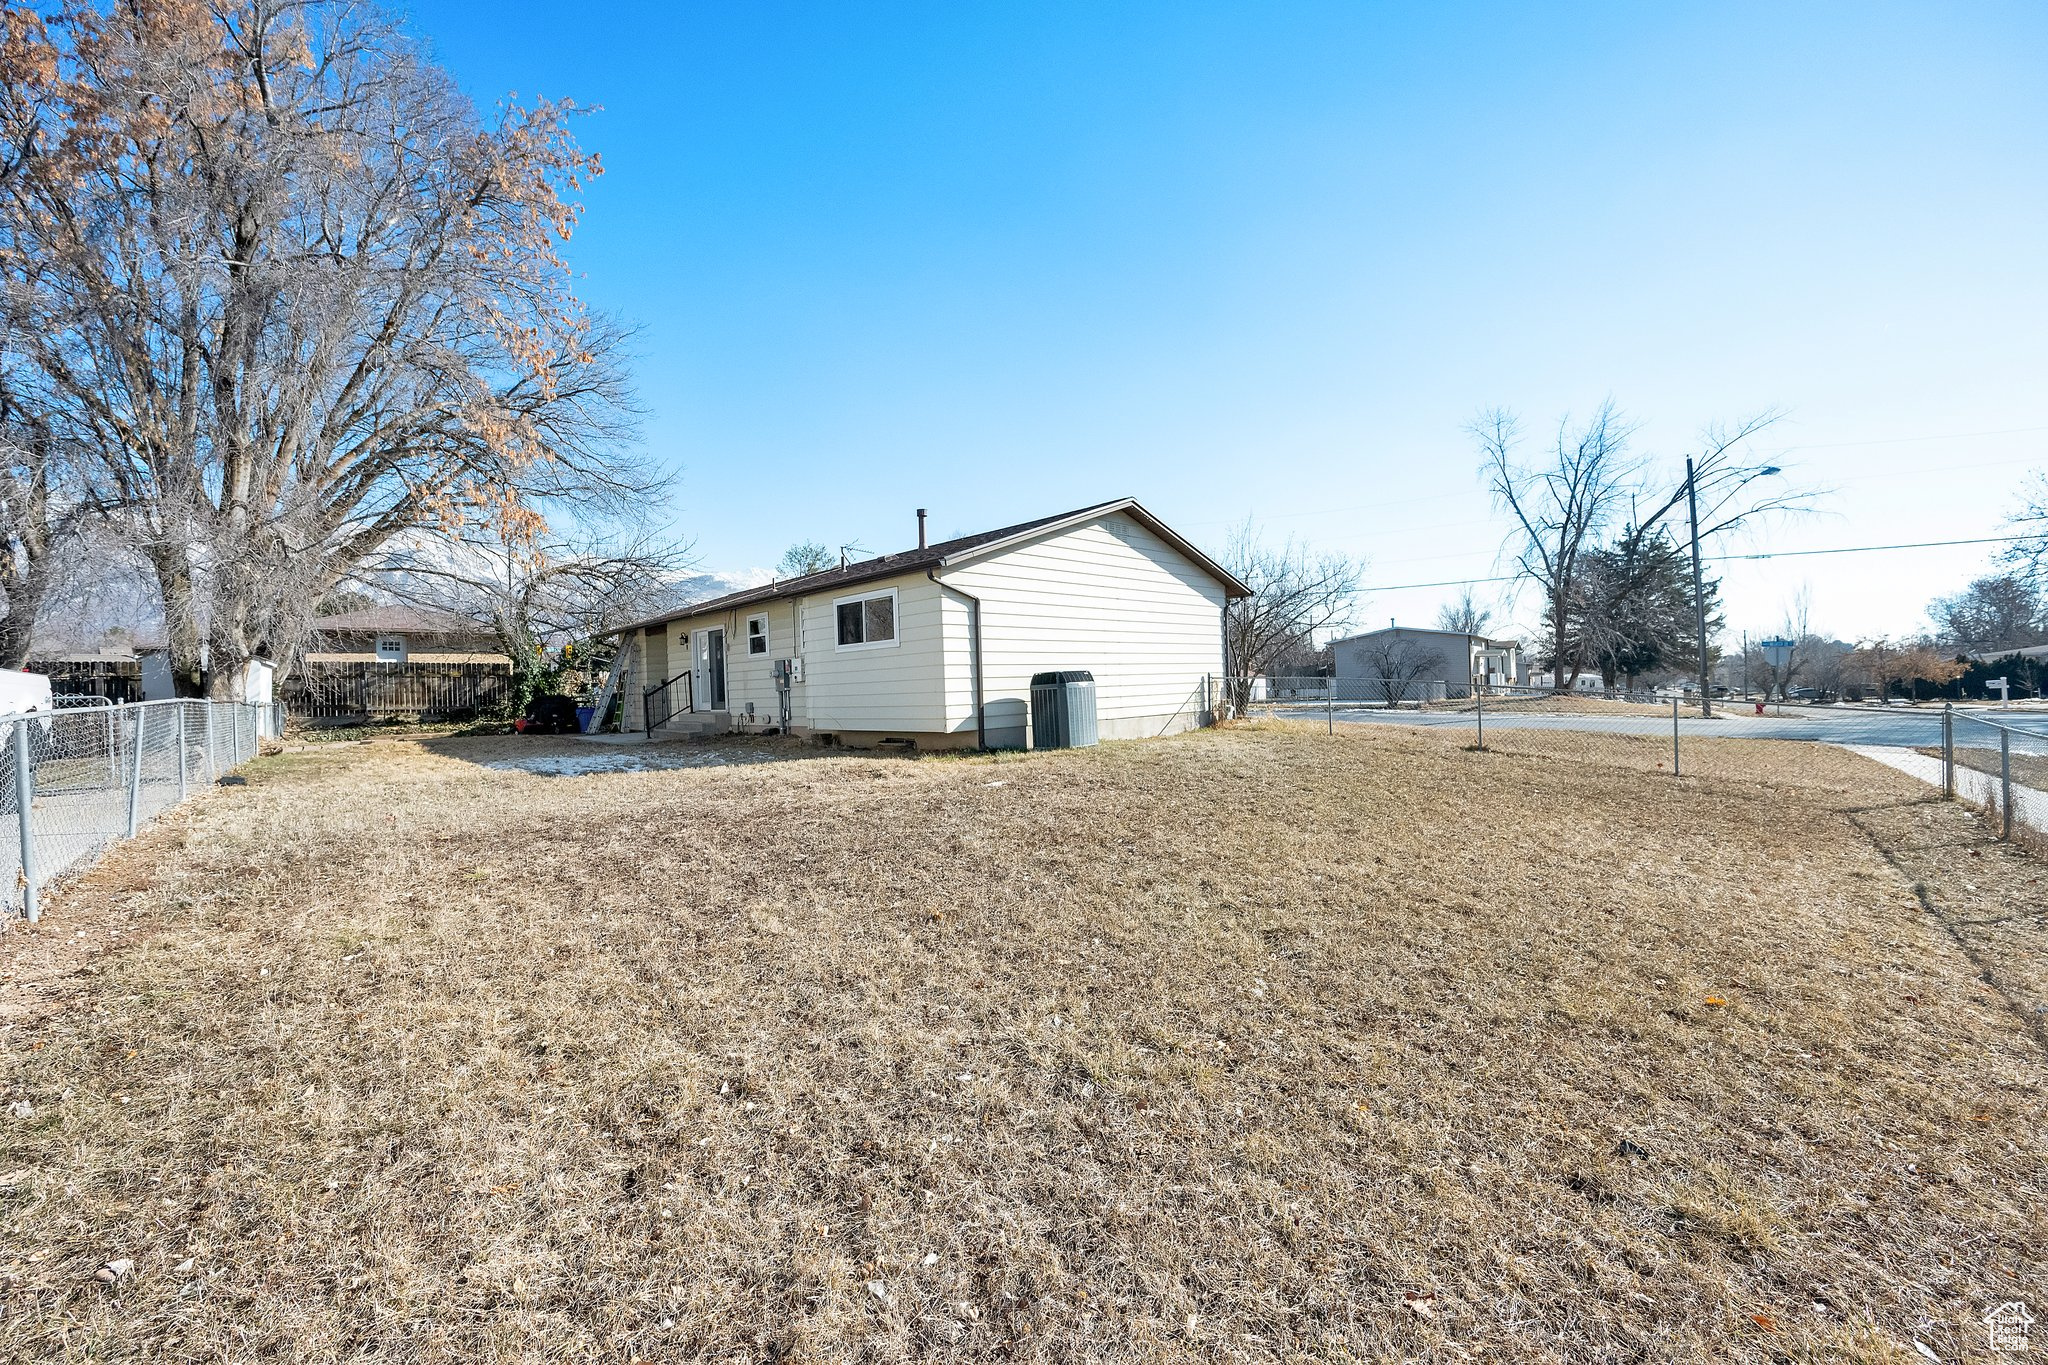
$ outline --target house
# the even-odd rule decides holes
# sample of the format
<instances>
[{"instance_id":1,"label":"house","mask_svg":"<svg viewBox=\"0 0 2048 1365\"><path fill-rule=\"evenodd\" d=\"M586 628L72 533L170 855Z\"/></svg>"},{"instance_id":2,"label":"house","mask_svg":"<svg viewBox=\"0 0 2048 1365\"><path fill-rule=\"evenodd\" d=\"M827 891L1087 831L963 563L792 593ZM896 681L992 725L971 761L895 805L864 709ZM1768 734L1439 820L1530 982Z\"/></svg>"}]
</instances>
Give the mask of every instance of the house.
<instances>
[{"instance_id":1,"label":"house","mask_svg":"<svg viewBox=\"0 0 2048 1365\"><path fill-rule=\"evenodd\" d=\"M1511 686L1521 681L1522 661L1519 643L1493 639L1476 634L1391 625L1387 627L1334 641L1331 646L1335 677L1344 696L1364 695L1364 691L1397 683L1402 687L1392 695L1395 700L1423 700L1463 694L1473 686Z\"/></svg>"},{"instance_id":2,"label":"house","mask_svg":"<svg viewBox=\"0 0 2048 1365\"><path fill-rule=\"evenodd\" d=\"M403 606L375 606L316 617L313 636L301 657L306 664L374 663L491 664L510 666L491 629L477 622L454 614Z\"/></svg>"},{"instance_id":3,"label":"house","mask_svg":"<svg viewBox=\"0 0 2048 1365\"><path fill-rule=\"evenodd\" d=\"M55 694L70 697L101 697L116 702L142 701L146 697L145 657L162 658L160 654L148 655L118 637L93 646L57 645L33 648L25 669L48 676Z\"/></svg>"},{"instance_id":4,"label":"house","mask_svg":"<svg viewBox=\"0 0 2048 1365\"><path fill-rule=\"evenodd\" d=\"M1223 610L1249 589L1131 498L928 545L921 508L917 548L724 595L624 628L623 728L653 734L780 730L859 746L894 741L925 747L1025 748L1030 733L1030 678L1041 671L1084 669L1095 678L1100 734L1107 739L1165 734L1206 723L1223 670Z\"/></svg>"}]
</instances>

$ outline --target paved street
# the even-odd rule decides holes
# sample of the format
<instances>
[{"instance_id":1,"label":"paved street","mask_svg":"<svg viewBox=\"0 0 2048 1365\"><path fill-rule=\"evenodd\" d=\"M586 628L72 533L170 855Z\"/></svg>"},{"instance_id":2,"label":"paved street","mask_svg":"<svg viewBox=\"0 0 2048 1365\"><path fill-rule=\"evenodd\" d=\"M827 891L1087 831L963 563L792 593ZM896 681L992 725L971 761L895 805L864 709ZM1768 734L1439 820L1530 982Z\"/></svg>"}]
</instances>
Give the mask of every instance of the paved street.
<instances>
[{"instance_id":1,"label":"paved street","mask_svg":"<svg viewBox=\"0 0 2048 1365\"><path fill-rule=\"evenodd\" d=\"M1941 742L1941 711L1927 708L1874 709L1818 707L1759 717L1750 712L1718 708L1713 720L1682 713L1677 725L1682 738L1773 739L1903 748L1937 747ZM1508 702L1486 708L1486 727L1559 730L1617 734L1670 735L1670 717L1643 713L1609 715L1536 712L1526 703ZM2017 753L2048 755L2048 716L2037 713L1956 712L1956 741L1959 746L1996 748L1999 732L1990 719L2013 729L2012 749ZM1337 723L1472 728L1476 719L1470 711L1390 710L1339 704L1333 714ZM1272 708L1271 712L1308 720L1326 713L1311 702Z\"/></svg>"}]
</instances>

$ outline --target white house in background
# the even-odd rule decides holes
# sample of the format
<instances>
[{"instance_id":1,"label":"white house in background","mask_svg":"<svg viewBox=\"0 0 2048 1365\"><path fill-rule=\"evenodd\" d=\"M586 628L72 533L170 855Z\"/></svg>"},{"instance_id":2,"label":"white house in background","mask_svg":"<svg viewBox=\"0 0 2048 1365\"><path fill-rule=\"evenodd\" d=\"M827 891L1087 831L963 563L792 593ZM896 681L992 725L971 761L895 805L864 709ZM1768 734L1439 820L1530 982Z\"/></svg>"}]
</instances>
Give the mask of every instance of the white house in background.
<instances>
[{"instance_id":1,"label":"white house in background","mask_svg":"<svg viewBox=\"0 0 2048 1365\"><path fill-rule=\"evenodd\" d=\"M1223 613L1228 600L1249 595L1249 589L1132 499L1121 499L984 533L927 545L919 509L919 547L696 603L624 629L623 728L655 734L780 730L858 745L904 740L920 747L1026 747L1030 731L1030 677L1044 671L1087 669L1095 679L1100 734L1106 739L1159 735L1205 724L1223 673Z\"/></svg>"},{"instance_id":2,"label":"white house in background","mask_svg":"<svg viewBox=\"0 0 2048 1365\"><path fill-rule=\"evenodd\" d=\"M1393 679L1409 685L1399 700L1439 699L1455 688L1460 691L1471 686L1508 686L1521 682L1523 665L1519 643L1465 633L1391 625L1332 642L1334 674L1344 695L1352 694L1343 684L1366 688L1378 680Z\"/></svg>"}]
</instances>

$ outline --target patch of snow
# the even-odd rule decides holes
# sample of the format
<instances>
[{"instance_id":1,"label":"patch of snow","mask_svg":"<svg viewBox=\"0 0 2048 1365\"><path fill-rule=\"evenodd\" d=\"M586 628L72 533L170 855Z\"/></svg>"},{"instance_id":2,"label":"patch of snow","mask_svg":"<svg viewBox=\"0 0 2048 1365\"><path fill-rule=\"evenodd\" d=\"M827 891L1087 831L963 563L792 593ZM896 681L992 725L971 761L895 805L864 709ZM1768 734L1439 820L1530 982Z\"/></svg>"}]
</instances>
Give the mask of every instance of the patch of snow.
<instances>
[{"instance_id":1,"label":"patch of snow","mask_svg":"<svg viewBox=\"0 0 2048 1365\"><path fill-rule=\"evenodd\" d=\"M596 753L544 754L494 760L482 765L493 770L523 772L537 775L568 777L605 774L648 772L723 766L748 760L714 751L675 751L653 752L628 750Z\"/></svg>"}]
</instances>

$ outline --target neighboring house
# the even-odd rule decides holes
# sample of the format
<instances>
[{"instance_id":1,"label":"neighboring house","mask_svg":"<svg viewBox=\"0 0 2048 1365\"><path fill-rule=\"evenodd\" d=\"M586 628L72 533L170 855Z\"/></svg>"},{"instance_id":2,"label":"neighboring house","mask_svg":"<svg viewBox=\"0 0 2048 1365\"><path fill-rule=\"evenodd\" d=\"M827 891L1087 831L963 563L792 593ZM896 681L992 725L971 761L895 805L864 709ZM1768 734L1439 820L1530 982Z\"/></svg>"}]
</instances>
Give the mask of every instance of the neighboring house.
<instances>
[{"instance_id":1,"label":"neighboring house","mask_svg":"<svg viewBox=\"0 0 2048 1365\"><path fill-rule=\"evenodd\" d=\"M1426 699L1423 694L1446 695L1430 685L1461 689L1473 686L1508 686L1521 682L1522 660L1519 643L1471 634L1393 625L1332 642L1335 678L1353 689L1377 680L1396 680L1410 685L1416 699Z\"/></svg>"},{"instance_id":2,"label":"neighboring house","mask_svg":"<svg viewBox=\"0 0 2048 1365\"><path fill-rule=\"evenodd\" d=\"M493 664L509 666L509 659L501 652L495 635L485 625L456 615L403 606L375 606L318 617L314 623L314 635L301 656L306 664L370 663Z\"/></svg>"},{"instance_id":3,"label":"neighboring house","mask_svg":"<svg viewBox=\"0 0 2048 1365\"><path fill-rule=\"evenodd\" d=\"M1124 499L959 539L925 545L921 510L918 548L698 602L625 629L624 728L658 733L780 729L856 745L903 740L921 747L1023 747L1028 744L1030 677L1044 671L1085 669L1095 678L1100 732L1105 739L1157 735L1205 724L1224 669L1222 615L1228 601L1250 590L1133 500Z\"/></svg>"},{"instance_id":4,"label":"neighboring house","mask_svg":"<svg viewBox=\"0 0 2048 1365\"><path fill-rule=\"evenodd\" d=\"M63 696L100 696L116 702L139 701L154 695L146 691L150 679L146 677L145 659L161 663L162 651L141 649L123 642L94 646L56 646L34 649L26 670L49 676L54 693ZM169 678L167 665L161 668L167 690Z\"/></svg>"}]
</instances>

